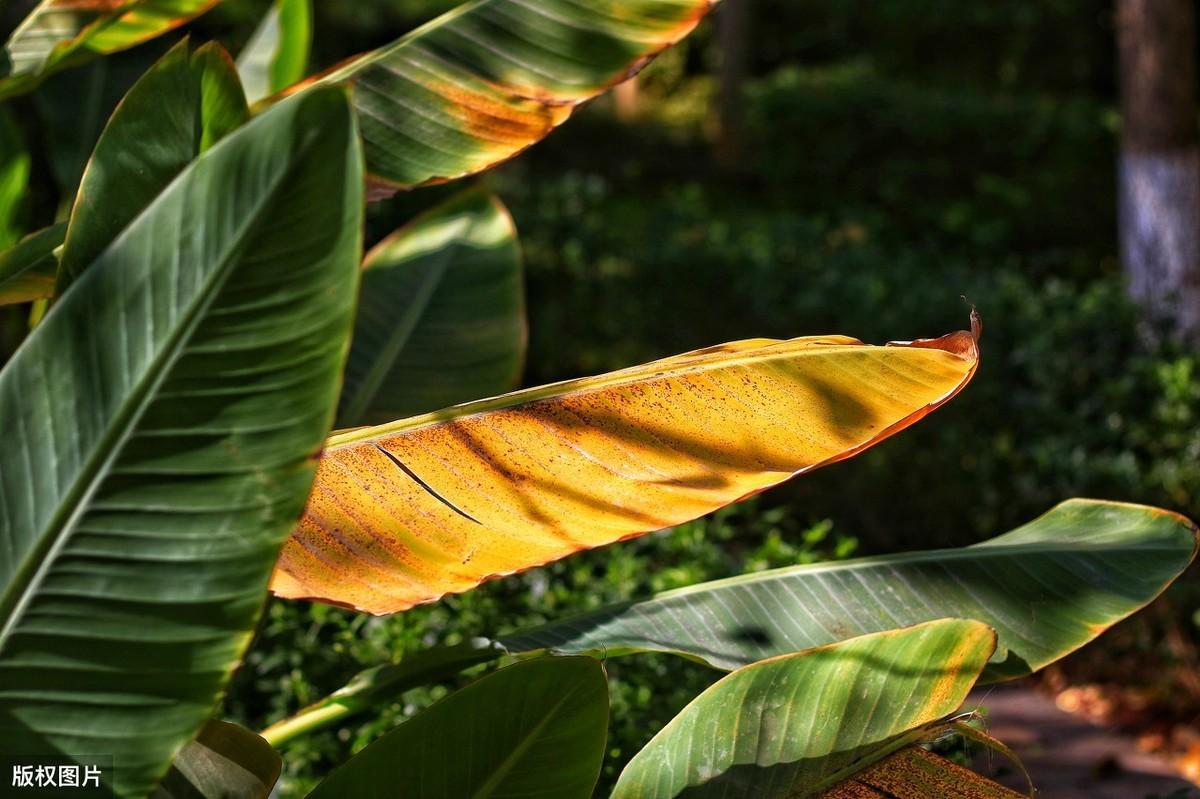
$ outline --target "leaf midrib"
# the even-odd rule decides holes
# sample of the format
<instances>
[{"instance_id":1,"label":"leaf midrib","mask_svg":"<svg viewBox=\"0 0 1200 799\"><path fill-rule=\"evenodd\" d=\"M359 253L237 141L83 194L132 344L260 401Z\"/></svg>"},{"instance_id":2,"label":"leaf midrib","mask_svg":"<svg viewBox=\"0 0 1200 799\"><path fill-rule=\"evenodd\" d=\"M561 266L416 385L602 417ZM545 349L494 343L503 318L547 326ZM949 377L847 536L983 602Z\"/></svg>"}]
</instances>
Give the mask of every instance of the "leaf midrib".
<instances>
[{"instance_id":1,"label":"leaf midrib","mask_svg":"<svg viewBox=\"0 0 1200 799\"><path fill-rule=\"evenodd\" d=\"M752 584L795 576L841 571L864 567L889 566L947 560L980 560L1028 553L1048 556L1059 555L1074 555L1098 552L1181 552L1180 548L1161 543L1142 545L1114 544L1056 544L1050 547L1040 546L1036 543L1018 544L994 543L990 541L971 547L877 556L846 561L788 566L777 569L747 574L663 592L630 604L642 604L734 586Z\"/></svg>"},{"instance_id":2,"label":"leaf midrib","mask_svg":"<svg viewBox=\"0 0 1200 799\"><path fill-rule=\"evenodd\" d=\"M457 405L444 409L383 424L347 430L330 436L326 443L326 451L411 432L442 423L523 406L536 402L583 395L666 378L676 379L720 369L730 369L780 360L792 361L814 357L822 358L847 351L856 352L890 349L905 349L919 353L918 358L930 352L932 358L944 357L968 363L973 360L949 351L937 348L916 348L903 345L869 345L857 340L853 343L822 345L810 340L822 337L773 340L749 353L741 352L722 357L716 352L713 357L691 362L662 364L658 370L651 369L658 360L599 375L561 381ZM956 393L971 376L967 370L953 387L932 403L937 405ZM681 353L661 360L672 361L693 353ZM784 350L783 344L796 344L797 350Z\"/></svg>"},{"instance_id":3,"label":"leaf midrib","mask_svg":"<svg viewBox=\"0 0 1200 799\"><path fill-rule=\"evenodd\" d=\"M271 182L222 257L220 265L213 270L206 286L195 294L192 309L183 315L178 326L158 355L154 357L128 396L121 401L119 409L70 486L62 495L62 500L0 596L0 653L51 566L69 539L90 498L98 488L159 387L175 363L184 343L188 341L238 261L236 257L262 220L264 210L273 203L276 192L319 139L318 135L306 137L292 153L291 159ZM138 216L133 219L96 260L121 245L138 221L154 211L175 185L195 170L195 163L180 172ZM88 283L86 273L70 290L81 293ZM219 152L219 145L209 151Z\"/></svg>"},{"instance_id":4,"label":"leaf midrib","mask_svg":"<svg viewBox=\"0 0 1200 799\"><path fill-rule=\"evenodd\" d=\"M564 694L524 736L494 770L487 780L472 793L471 799L488 799L532 746L543 730L558 713L564 704L580 689L575 685L571 690Z\"/></svg>"}]
</instances>

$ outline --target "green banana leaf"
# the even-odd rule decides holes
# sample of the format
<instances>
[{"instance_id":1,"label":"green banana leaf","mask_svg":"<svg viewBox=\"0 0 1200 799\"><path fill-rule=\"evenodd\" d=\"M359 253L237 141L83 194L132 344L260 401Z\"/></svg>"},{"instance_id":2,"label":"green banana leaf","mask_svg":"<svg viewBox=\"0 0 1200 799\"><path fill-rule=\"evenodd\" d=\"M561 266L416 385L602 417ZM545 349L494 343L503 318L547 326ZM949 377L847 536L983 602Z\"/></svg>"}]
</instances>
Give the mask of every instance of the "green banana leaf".
<instances>
[{"instance_id":1,"label":"green banana leaf","mask_svg":"<svg viewBox=\"0 0 1200 799\"><path fill-rule=\"evenodd\" d=\"M165 773L175 754L205 723L252 634L278 550L304 505L333 413L351 325L361 248L362 194L361 154L345 93L330 89L285 102L233 133L186 168L117 238L49 312L0 375L0 552L0 751L12 754L112 754L117 765L113 787L121 799L143 799Z\"/></svg>"},{"instance_id":2,"label":"green banana leaf","mask_svg":"<svg viewBox=\"0 0 1200 799\"><path fill-rule=\"evenodd\" d=\"M43 0L16 29L5 43L0 61L0 100L31 90L48 76L63 69L83 63L97 56L125 50L156 37L185 23L216 5L219 0L127 0L121 3L110 0Z\"/></svg>"},{"instance_id":3,"label":"green banana leaf","mask_svg":"<svg viewBox=\"0 0 1200 799\"><path fill-rule=\"evenodd\" d=\"M966 548L907 553L785 568L687 587L644 600L610 607L501 639L513 653L544 648L570 653L603 652L610 656L644 650L680 654L721 669L730 669L770 657L855 636L951 615L979 619L994 627L1000 637L996 657L983 674L985 682L1024 676L1070 653L1153 600L1193 561L1197 528L1185 518L1157 508L1077 499L1062 503L1038 519L990 541Z\"/></svg>"},{"instance_id":4,"label":"green banana leaf","mask_svg":"<svg viewBox=\"0 0 1200 799\"><path fill-rule=\"evenodd\" d=\"M308 799L381 799L402 795L407 799L483 799L509 797L528 799L589 799L598 777L606 743L608 707L608 685L600 661L581 657L549 658L526 660L500 670L457 691L380 738L335 771L310 794Z\"/></svg>"},{"instance_id":5,"label":"green banana leaf","mask_svg":"<svg viewBox=\"0 0 1200 799\"><path fill-rule=\"evenodd\" d=\"M136 218L189 163L247 120L249 111L231 60L220 46L211 42L191 54L186 40L173 47L135 83L117 107L99 139L84 172L72 211L59 268L57 293L62 294L130 222Z\"/></svg>"},{"instance_id":6,"label":"green banana leaf","mask_svg":"<svg viewBox=\"0 0 1200 799\"><path fill-rule=\"evenodd\" d=\"M27 302L52 296L58 267L58 259L54 253L64 242L67 226L64 222L31 234L19 241L14 247L0 254L0 305Z\"/></svg>"},{"instance_id":7,"label":"green banana leaf","mask_svg":"<svg viewBox=\"0 0 1200 799\"><path fill-rule=\"evenodd\" d=\"M307 71L312 39L312 15L311 0L275 0L237 59L237 69L249 101L254 102L276 93L301 80Z\"/></svg>"},{"instance_id":8,"label":"green banana leaf","mask_svg":"<svg viewBox=\"0 0 1200 799\"><path fill-rule=\"evenodd\" d=\"M512 219L497 197L473 190L457 196L412 221L375 246L366 257L352 347L348 361L338 421L340 427L378 424L509 391L515 387L522 369L527 335L520 258Z\"/></svg>"},{"instance_id":9,"label":"green banana leaf","mask_svg":"<svg viewBox=\"0 0 1200 799\"><path fill-rule=\"evenodd\" d=\"M945 619L904 629L870 634L837 644L773 658L735 670L705 691L660 731L624 768L610 799L671 799L676 796L781 799L807 795L837 784L863 763L878 760L910 742L910 734L959 708L995 647L995 633L981 622Z\"/></svg>"},{"instance_id":10,"label":"green banana leaf","mask_svg":"<svg viewBox=\"0 0 1200 799\"><path fill-rule=\"evenodd\" d=\"M235 724L214 720L207 723L194 740L185 745L173 762L167 774L151 795L150 799L267 799L282 770L282 760L272 747L260 736Z\"/></svg>"},{"instance_id":11,"label":"green banana leaf","mask_svg":"<svg viewBox=\"0 0 1200 799\"><path fill-rule=\"evenodd\" d=\"M454 9L387 46L353 58L341 66L289 89L292 93L313 82L352 82L374 197L386 196L398 190L456 179L487 169L539 141L570 116L575 107L634 75L658 53L688 35L716 0L517 0L474 0Z\"/></svg>"}]
</instances>

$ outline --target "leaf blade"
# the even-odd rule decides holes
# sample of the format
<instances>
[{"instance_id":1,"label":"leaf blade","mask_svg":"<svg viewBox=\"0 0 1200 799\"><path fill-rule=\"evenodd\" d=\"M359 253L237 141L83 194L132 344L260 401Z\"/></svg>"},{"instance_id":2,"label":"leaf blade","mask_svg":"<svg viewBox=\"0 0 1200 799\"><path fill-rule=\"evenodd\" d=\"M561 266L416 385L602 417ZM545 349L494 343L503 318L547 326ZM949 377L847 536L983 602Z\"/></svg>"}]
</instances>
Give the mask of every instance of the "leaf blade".
<instances>
[{"instance_id":1,"label":"leaf blade","mask_svg":"<svg viewBox=\"0 0 1200 799\"><path fill-rule=\"evenodd\" d=\"M527 336L521 263L511 216L495 196L471 189L418 217L379 243L366 255L354 340L347 366L338 424L342 427L379 423L509 391L517 384L523 364ZM397 308L405 309L397 320Z\"/></svg>"},{"instance_id":2,"label":"leaf blade","mask_svg":"<svg viewBox=\"0 0 1200 799\"><path fill-rule=\"evenodd\" d=\"M285 547L271 589L283 597L320 599L378 613L393 612L588 548L617 541L694 518L811 469L847 458L912 424L955 395L973 375L978 360L975 334L962 331L939 339L875 347L842 337L735 342L601 376L531 389L390 424L335 435L327 443L306 515Z\"/></svg>"},{"instance_id":3,"label":"leaf blade","mask_svg":"<svg viewBox=\"0 0 1200 799\"><path fill-rule=\"evenodd\" d=\"M272 747L260 736L235 724L211 719L193 741L187 743L176 757L163 780L155 789L151 799L267 799L282 770L282 760Z\"/></svg>"},{"instance_id":4,"label":"leaf blade","mask_svg":"<svg viewBox=\"0 0 1200 799\"><path fill-rule=\"evenodd\" d=\"M247 120L250 113L229 57L218 44L208 44L191 53L186 39L175 46L138 79L115 109L86 165L72 210L59 269L57 294L65 291L134 218L138 216L189 163Z\"/></svg>"},{"instance_id":5,"label":"leaf blade","mask_svg":"<svg viewBox=\"0 0 1200 799\"><path fill-rule=\"evenodd\" d=\"M238 72L246 89L247 99L254 102L283 90L303 78L307 69L312 38L312 21L311 0L276 0L266 13L237 60Z\"/></svg>"},{"instance_id":6,"label":"leaf blade","mask_svg":"<svg viewBox=\"0 0 1200 799\"><path fill-rule=\"evenodd\" d=\"M207 717L249 640L279 544L298 514L312 479L312 457L330 423L351 320L361 221L361 167L356 132L346 99L335 89L274 108L195 161L108 247L49 313L0 374L0 430L8 444L0 454L0 473L23 475L0 487L0 601L0 750L36 753L106 751L116 757L115 790L119 797L144 797ZM317 214L302 199L310 190L330 199ZM317 255L292 258L289 244ZM303 291L290 282L298 275L310 281Z\"/></svg>"},{"instance_id":7,"label":"leaf blade","mask_svg":"<svg viewBox=\"0 0 1200 799\"><path fill-rule=\"evenodd\" d=\"M608 690L602 666L591 658L537 658L516 663L474 682L397 727L336 770L309 795L310 799L352 796L389 796L397 780L405 780L405 795L418 799L486 799L493 796L523 796L548 799L588 799L599 774L607 734ZM465 758L440 742L456 740L471 757Z\"/></svg>"},{"instance_id":8,"label":"leaf blade","mask_svg":"<svg viewBox=\"0 0 1200 799\"><path fill-rule=\"evenodd\" d=\"M10 249L0 254L0 306L52 297L59 263L54 253L63 243L66 232L66 223L60 223L26 236Z\"/></svg>"},{"instance_id":9,"label":"leaf blade","mask_svg":"<svg viewBox=\"0 0 1200 799\"><path fill-rule=\"evenodd\" d=\"M953 712L961 704L995 647L995 633L979 622L945 619L912 627L867 635L836 644L767 660L734 671L701 694L659 732L626 766L615 787L611 799L670 799L685 792L690 796L786 797L796 789L811 786L860 758L865 751L886 745L906 733Z\"/></svg>"},{"instance_id":10,"label":"leaf blade","mask_svg":"<svg viewBox=\"0 0 1200 799\"><path fill-rule=\"evenodd\" d=\"M4 46L9 70L0 77L0 100L32 90L46 77L68 67L85 62L96 55L113 53L133 47L169 31L206 12L221 0L130 0L123 2L108 0L80 0L67 4L50 0L43 0L17 28Z\"/></svg>"},{"instance_id":11,"label":"leaf blade","mask_svg":"<svg viewBox=\"0 0 1200 799\"><path fill-rule=\"evenodd\" d=\"M635 74L656 55L688 34L716 2L712 0L600 0L585 4L567 0L475 0L449 12L395 42L291 88L294 92L314 82L354 84L369 172L377 197L422 185L449 181L482 171L513 156L543 138L569 117L575 107Z\"/></svg>"},{"instance_id":12,"label":"leaf blade","mask_svg":"<svg viewBox=\"0 0 1200 799\"><path fill-rule=\"evenodd\" d=\"M768 657L903 625L920 623L952 613L988 623L1000 634L996 658L984 672L984 681L991 682L1028 675L1084 645L1113 624L1147 605L1194 560L1196 529L1187 519L1154 508L1090 500L1069 500L1020 528L973 547L899 554L780 569L697 585L568 619L500 640L514 653L546 648L567 653L604 651L610 655L644 651L678 653L721 669L736 668Z\"/></svg>"}]
</instances>

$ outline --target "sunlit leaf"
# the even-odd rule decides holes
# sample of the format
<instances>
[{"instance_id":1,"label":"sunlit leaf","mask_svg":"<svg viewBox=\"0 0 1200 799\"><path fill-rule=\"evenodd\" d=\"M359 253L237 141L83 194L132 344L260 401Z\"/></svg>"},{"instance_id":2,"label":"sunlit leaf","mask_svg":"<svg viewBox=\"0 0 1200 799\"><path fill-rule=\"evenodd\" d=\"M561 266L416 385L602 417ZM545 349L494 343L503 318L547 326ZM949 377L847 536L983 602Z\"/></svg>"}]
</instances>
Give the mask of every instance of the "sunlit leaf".
<instances>
[{"instance_id":1,"label":"sunlit leaf","mask_svg":"<svg viewBox=\"0 0 1200 799\"><path fill-rule=\"evenodd\" d=\"M315 469L314 458L332 420L351 324L361 252L362 181L360 145L346 97L333 89L278 105L199 157L126 227L54 306L0 374L0 570L0 751L10 754L112 754L117 797L144 799L176 755L204 724L251 636L278 548L302 509Z\"/></svg>"},{"instance_id":2,"label":"sunlit leaf","mask_svg":"<svg viewBox=\"0 0 1200 799\"><path fill-rule=\"evenodd\" d=\"M237 68L248 99L253 102L280 91L302 79L307 71L312 38L312 17L311 0L274 0L237 60Z\"/></svg>"},{"instance_id":3,"label":"sunlit leaf","mask_svg":"<svg viewBox=\"0 0 1200 799\"><path fill-rule=\"evenodd\" d=\"M980 545L957 549L915 552L785 568L687 587L644 600L606 608L501 640L514 653L548 647L561 652L602 652L611 657L625 652L658 651L681 654L727 670L770 657L855 636L954 615L987 622L999 633L996 657L983 674L988 681L1027 675L1079 648L1159 595L1193 561L1197 528L1185 518L1158 508L1078 499L1065 502L1030 523Z\"/></svg>"},{"instance_id":4,"label":"sunlit leaf","mask_svg":"<svg viewBox=\"0 0 1200 799\"><path fill-rule=\"evenodd\" d=\"M65 68L82 63L96 56L124 50L156 37L183 24L214 6L220 0L43 0L17 28L4 46L0 64L0 99L31 90L45 77Z\"/></svg>"},{"instance_id":5,"label":"sunlit leaf","mask_svg":"<svg viewBox=\"0 0 1200 799\"><path fill-rule=\"evenodd\" d=\"M511 217L496 197L471 190L426 213L381 242L366 256L358 312L338 420L341 427L380 423L511 390L517 384L524 359L526 328L520 258Z\"/></svg>"},{"instance_id":6,"label":"sunlit leaf","mask_svg":"<svg viewBox=\"0 0 1200 799\"><path fill-rule=\"evenodd\" d=\"M981 622L946 619L908 628L867 635L829 646L766 660L734 671L702 693L652 739L624 768L611 799L671 799L676 796L740 799L783 799L821 788L830 780L838 781L847 767L897 746L907 733L950 714L960 706L995 648L994 632Z\"/></svg>"},{"instance_id":7,"label":"sunlit leaf","mask_svg":"<svg viewBox=\"0 0 1200 799\"><path fill-rule=\"evenodd\" d=\"M235 724L214 720L208 722L193 741L187 743L175 758L166 775L151 795L150 799L267 799L282 770L282 762L279 756L263 738Z\"/></svg>"},{"instance_id":8,"label":"sunlit leaf","mask_svg":"<svg viewBox=\"0 0 1200 799\"><path fill-rule=\"evenodd\" d=\"M692 519L807 471L852 456L919 420L962 388L974 372L978 355L974 333L960 332L935 340L872 347L845 336L743 341L696 351L605 375L526 390L388 424L336 434L327 442L306 514L283 551L271 588L282 596L320 599L379 613L394 612L589 548L625 539Z\"/></svg>"},{"instance_id":9,"label":"sunlit leaf","mask_svg":"<svg viewBox=\"0 0 1200 799\"><path fill-rule=\"evenodd\" d=\"M715 0L474 0L436 19L390 45L358 57L318 78L325 82L352 82L365 143L368 171L379 194L455 179L484 170L537 142L569 117L575 107L635 74L659 52L687 35L714 4Z\"/></svg>"},{"instance_id":10,"label":"sunlit leaf","mask_svg":"<svg viewBox=\"0 0 1200 799\"><path fill-rule=\"evenodd\" d=\"M27 236L10 249L0 254L0 305L27 302L52 296L59 262L54 252L62 245L66 231L66 223L60 223Z\"/></svg>"},{"instance_id":11,"label":"sunlit leaf","mask_svg":"<svg viewBox=\"0 0 1200 799\"><path fill-rule=\"evenodd\" d=\"M388 733L333 772L309 795L309 799L361 799L403 796L407 799L498 799L505 797L528 799L589 799L597 779L605 749L608 715L608 687L600 662L587 657L530 659L504 668L459 690Z\"/></svg>"},{"instance_id":12,"label":"sunlit leaf","mask_svg":"<svg viewBox=\"0 0 1200 799\"><path fill-rule=\"evenodd\" d=\"M175 46L133 85L108 122L85 169L72 212L61 260L57 293L61 294L137 215L141 213L190 162L244 122L249 114L231 59L219 45L209 43L191 54L186 40Z\"/></svg>"}]
</instances>

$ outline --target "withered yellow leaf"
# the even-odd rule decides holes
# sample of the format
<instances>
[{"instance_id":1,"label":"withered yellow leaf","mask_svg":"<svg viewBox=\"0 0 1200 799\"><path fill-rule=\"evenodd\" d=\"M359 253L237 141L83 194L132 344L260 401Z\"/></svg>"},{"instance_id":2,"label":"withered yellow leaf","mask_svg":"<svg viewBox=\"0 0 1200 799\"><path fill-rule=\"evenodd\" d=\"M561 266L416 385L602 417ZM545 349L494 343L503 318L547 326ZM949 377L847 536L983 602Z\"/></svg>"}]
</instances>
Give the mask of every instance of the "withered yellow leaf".
<instances>
[{"instance_id":1,"label":"withered yellow leaf","mask_svg":"<svg viewBox=\"0 0 1200 799\"><path fill-rule=\"evenodd\" d=\"M334 434L327 443L306 513L283 549L271 589L284 598L310 598L380 614L395 612L572 554L694 519L807 471L852 456L919 420L958 392L974 373L978 359L978 325L973 329L930 340L871 346L843 336L741 341L700 350L603 375L529 389L383 425Z\"/></svg>"}]
</instances>

